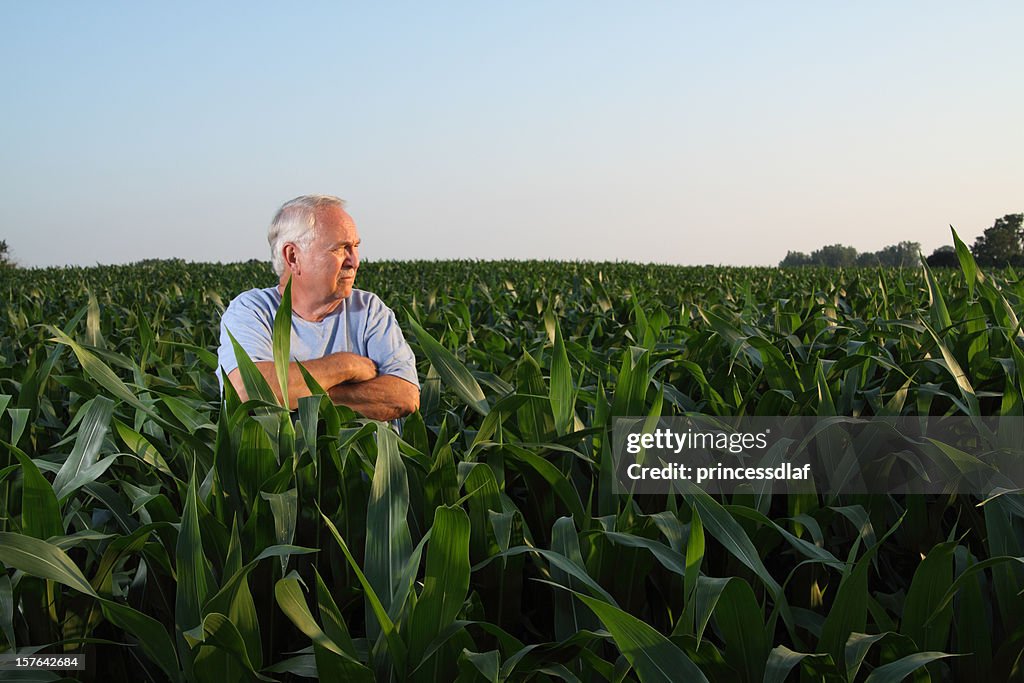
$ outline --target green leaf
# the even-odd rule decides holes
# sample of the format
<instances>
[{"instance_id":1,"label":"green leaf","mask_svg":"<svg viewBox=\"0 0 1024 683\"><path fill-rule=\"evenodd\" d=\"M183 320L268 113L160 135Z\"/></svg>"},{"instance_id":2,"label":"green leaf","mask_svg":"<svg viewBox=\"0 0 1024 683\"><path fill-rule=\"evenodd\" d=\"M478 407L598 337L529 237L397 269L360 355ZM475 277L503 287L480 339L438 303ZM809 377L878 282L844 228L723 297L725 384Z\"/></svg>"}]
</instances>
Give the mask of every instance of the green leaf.
<instances>
[{"instance_id":1,"label":"green leaf","mask_svg":"<svg viewBox=\"0 0 1024 683\"><path fill-rule=\"evenodd\" d=\"M170 680L175 681L181 680L179 663L172 639L162 624L155 619L126 605L122 605L110 600L103 600L101 604L103 614L109 621L122 630L130 637L137 640L143 652L167 674Z\"/></svg>"},{"instance_id":2,"label":"green leaf","mask_svg":"<svg viewBox=\"0 0 1024 683\"><path fill-rule=\"evenodd\" d=\"M267 673L286 673L305 678L318 679L318 673L315 655L311 654L306 655L304 654L283 660L273 665L264 668L263 671Z\"/></svg>"},{"instance_id":3,"label":"green leaf","mask_svg":"<svg viewBox=\"0 0 1024 683\"><path fill-rule=\"evenodd\" d=\"M482 390L477 381L465 366L451 352L438 342L414 320L410 317L409 322L424 353L438 373L445 385L452 389L463 401L481 415L485 416L490 412L490 407Z\"/></svg>"},{"instance_id":4,"label":"green leaf","mask_svg":"<svg viewBox=\"0 0 1024 683\"><path fill-rule=\"evenodd\" d=\"M818 647L819 652L830 654L835 661L840 661L846 643L851 633L864 631L867 622L868 584L869 555L865 554L857 563L853 571L843 578L839 586L836 597L823 625Z\"/></svg>"},{"instance_id":5,"label":"green leaf","mask_svg":"<svg viewBox=\"0 0 1024 683\"><path fill-rule=\"evenodd\" d=\"M932 619L938 618L950 604L958 592L975 579L977 573L991 567L1008 562L1015 562L1019 564L1024 564L1024 557L996 556L971 565L966 569L950 584L943 597L934 607L932 613L925 622L924 626L930 626Z\"/></svg>"},{"instance_id":6,"label":"green leaf","mask_svg":"<svg viewBox=\"0 0 1024 683\"><path fill-rule=\"evenodd\" d=\"M842 572L846 570L846 565L827 550L803 539L796 537L783 527L755 509L737 505L725 506L725 509L735 516L746 517L775 530L796 550L809 559L829 566Z\"/></svg>"},{"instance_id":7,"label":"green leaf","mask_svg":"<svg viewBox=\"0 0 1024 683\"><path fill-rule=\"evenodd\" d=\"M160 339L157 343L165 345L182 348L196 355L208 371L215 374L218 370L219 365L217 355L206 348L185 342L166 340ZM143 316L140 320L145 324L145 317Z\"/></svg>"},{"instance_id":8,"label":"green leaf","mask_svg":"<svg viewBox=\"0 0 1024 683\"><path fill-rule=\"evenodd\" d=\"M274 536L278 545L291 545L294 539L297 524L298 508L298 493L295 487L283 493L260 492L261 497L269 502L274 521ZM281 555L279 558L282 574L286 573L289 555Z\"/></svg>"},{"instance_id":9,"label":"green leaf","mask_svg":"<svg viewBox=\"0 0 1024 683\"><path fill-rule=\"evenodd\" d=\"M578 491L562 472L549 461L521 447L510 444L505 447L505 451L531 468L545 480L553 491L564 504L572 515L577 524L584 525L586 521L586 515Z\"/></svg>"},{"instance_id":10,"label":"green leaf","mask_svg":"<svg viewBox=\"0 0 1024 683\"><path fill-rule=\"evenodd\" d=\"M60 330L52 326L47 326L56 336L53 341L69 346L75 354L85 373L116 397L147 414L152 414L152 409L142 403L115 373L101 360L92 353L81 346Z\"/></svg>"},{"instance_id":11,"label":"green leaf","mask_svg":"<svg viewBox=\"0 0 1024 683\"><path fill-rule=\"evenodd\" d=\"M216 429L210 421L209 415L201 413L186 401L172 396L162 396L160 400L171 412L177 420L181 422L190 434L195 434L204 429L212 431Z\"/></svg>"},{"instance_id":12,"label":"green leaf","mask_svg":"<svg viewBox=\"0 0 1024 683\"><path fill-rule=\"evenodd\" d=\"M408 652L397 631L394 623L390 618L368 580L335 526L322 512L321 517L341 549L364 591L366 600L370 603L373 613L379 624L387 641L390 654L398 671L405 671L408 656Z\"/></svg>"},{"instance_id":13,"label":"green leaf","mask_svg":"<svg viewBox=\"0 0 1024 683\"><path fill-rule=\"evenodd\" d=\"M938 347L945 363L945 367L953 377L965 402L964 410L968 415L975 416L980 415L981 411L975 391L969 379L951 351L931 327L925 324L926 328Z\"/></svg>"},{"instance_id":14,"label":"green leaf","mask_svg":"<svg viewBox=\"0 0 1024 683\"><path fill-rule=\"evenodd\" d=\"M343 616L332 596L330 590L314 566L314 571L316 578L316 587L318 608L323 625L323 629L328 638L345 652L355 658L356 651Z\"/></svg>"},{"instance_id":15,"label":"green leaf","mask_svg":"<svg viewBox=\"0 0 1024 683\"><path fill-rule=\"evenodd\" d=\"M431 532L429 528L412 552L398 580L398 589L393 598L391 607L388 611L388 616L395 622L400 621L407 603L415 604L415 594L413 590L420 567L423 551L431 536ZM414 596L410 602L410 595Z\"/></svg>"},{"instance_id":16,"label":"green leaf","mask_svg":"<svg viewBox=\"0 0 1024 683\"><path fill-rule=\"evenodd\" d=\"M968 287L969 297L973 300L975 287L976 283L984 281L984 276L979 269L975 260L969 249L959 237L955 229L950 226L957 256L966 279Z\"/></svg>"},{"instance_id":17,"label":"green leaf","mask_svg":"<svg viewBox=\"0 0 1024 683\"><path fill-rule=\"evenodd\" d=\"M305 448L313 465L314 474L318 473L320 466L318 454L318 427L320 419L320 408L326 401L320 393L298 399L299 424Z\"/></svg>"},{"instance_id":18,"label":"green leaf","mask_svg":"<svg viewBox=\"0 0 1024 683\"><path fill-rule=\"evenodd\" d=\"M617 379L613 398L611 415L618 417L638 416L647 413L645 405L646 394L650 381L648 374L650 355L647 350L639 347L629 347L623 351L621 365Z\"/></svg>"},{"instance_id":19,"label":"green leaf","mask_svg":"<svg viewBox=\"0 0 1024 683\"><path fill-rule=\"evenodd\" d=\"M912 638L920 650L933 650L946 644L953 615L952 605L948 605L941 610L937 610L947 590L953 582L953 555L957 544L953 542L939 543L930 550L915 572L905 601L900 632ZM932 614L938 611L942 614Z\"/></svg>"},{"instance_id":20,"label":"green leaf","mask_svg":"<svg viewBox=\"0 0 1024 683\"><path fill-rule=\"evenodd\" d=\"M185 631L200 625L202 620L202 607L208 598L213 587L213 580L209 566L204 554L198 512L198 503L194 473L189 482L175 553L177 584L175 600L175 622L180 630Z\"/></svg>"},{"instance_id":21,"label":"green leaf","mask_svg":"<svg viewBox=\"0 0 1024 683\"><path fill-rule=\"evenodd\" d=\"M583 630L596 630L598 626L597 618L580 603L574 595L558 591L554 596L554 621L556 638L563 640ZM571 517L561 517L553 524L552 531L551 551L561 555L585 572L585 565L580 548L578 535ZM583 586L574 581L569 574L552 565L550 571L553 581L574 591Z\"/></svg>"},{"instance_id":22,"label":"green leaf","mask_svg":"<svg viewBox=\"0 0 1024 683\"><path fill-rule=\"evenodd\" d=\"M685 613L676 630L686 633L695 634L696 630L694 597L700 573L700 569L705 553L705 539L702 521L697 508L693 507L686 547L685 560L684 585Z\"/></svg>"},{"instance_id":23,"label":"green leaf","mask_svg":"<svg viewBox=\"0 0 1024 683\"><path fill-rule=\"evenodd\" d=\"M699 649L704 631L710 619L725 588L735 578L725 577L710 577L701 575L697 579L697 584L692 599L694 615L694 626L696 642Z\"/></svg>"},{"instance_id":24,"label":"green leaf","mask_svg":"<svg viewBox=\"0 0 1024 683\"><path fill-rule=\"evenodd\" d=\"M398 580L412 552L412 541L408 523L409 491L406 468L398 449L398 439L394 432L385 423L376 423L377 456L367 509L366 526L365 567L366 575L385 610L390 610L398 585ZM373 641L379 632L371 617L371 608L367 606L368 637Z\"/></svg>"},{"instance_id":25,"label":"green leaf","mask_svg":"<svg viewBox=\"0 0 1024 683\"><path fill-rule=\"evenodd\" d=\"M663 567L681 576L685 576L686 570L686 560L682 554L657 541L632 534L608 531L603 531L604 536L615 544L648 550Z\"/></svg>"},{"instance_id":26,"label":"green leaf","mask_svg":"<svg viewBox=\"0 0 1024 683\"><path fill-rule=\"evenodd\" d=\"M862 633L851 633L845 645L844 653L846 674L849 681L855 680L858 672L866 656L872 645L881 640L892 636L893 632L885 632L880 634L870 635Z\"/></svg>"},{"instance_id":27,"label":"green leaf","mask_svg":"<svg viewBox=\"0 0 1024 683\"><path fill-rule=\"evenodd\" d=\"M620 651L633 667L641 683L671 683L683 680L697 683L708 680L702 671L687 657L685 653L660 633L639 619L601 600L579 593L575 594L594 612L611 634Z\"/></svg>"},{"instance_id":28,"label":"green leaf","mask_svg":"<svg viewBox=\"0 0 1024 683\"><path fill-rule=\"evenodd\" d=\"M21 438L27 425L32 411L27 408L8 408L8 414L12 420L11 439L11 444L17 444Z\"/></svg>"},{"instance_id":29,"label":"green leaf","mask_svg":"<svg viewBox=\"0 0 1024 683\"><path fill-rule=\"evenodd\" d=\"M410 623L410 646L409 651L412 664L417 665L431 641L455 620L468 594L470 575L469 548L470 524L468 516L460 507L441 506L436 510L427 551L426 568L423 591L413 611Z\"/></svg>"},{"instance_id":30,"label":"green leaf","mask_svg":"<svg viewBox=\"0 0 1024 683\"><path fill-rule=\"evenodd\" d=\"M282 405L259 370L246 352L237 341L229 330L227 330L233 349L248 400L256 399L270 405Z\"/></svg>"},{"instance_id":31,"label":"green leaf","mask_svg":"<svg viewBox=\"0 0 1024 683\"><path fill-rule=\"evenodd\" d=\"M219 612L227 615L238 630L244 642L249 659L257 670L263 666L263 653L258 612L247 581L248 573L241 564L242 546L236 519L233 523L229 541L227 557L224 564L222 576L229 577L218 592L208 601L204 608L205 613ZM239 575L239 580L231 580L235 575Z\"/></svg>"},{"instance_id":32,"label":"green leaf","mask_svg":"<svg viewBox=\"0 0 1024 683\"><path fill-rule=\"evenodd\" d=\"M523 439L537 443L551 441L555 435L554 418L550 396L544 401L544 395L548 393L538 364L530 354L524 351L517 366L516 381L516 394L528 398L517 410L517 419Z\"/></svg>"},{"instance_id":33,"label":"green leaf","mask_svg":"<svg viewBox=\"0 0 1024 683\"><path fill-rule=\"evenodd\" d=\"M166 461L159 451L146 436L130 428L114 417L115 429L128 448L145 463L153 467L167 476L174 476Z\"/></svg>"},{"instance_id":34,"label":"green leaf","mask_svg":"<svg viewBox=\"0 0 1024 683\"><path fill-rule=\"evenodd\" d=\"M22 499L22 532L36 539L44 540L65 534L57 498L51 485L42 475L34 462L18 449L11 448L21 464L23 472Z\"/></svg>"},{"instance_id":35,"label":"green leaf","mask_svg":"<svg viewBox=\"0 0 1024 683\"><path fill-rule=\"evenodd\" d=\"M12 532L0 532L0 562L8 567L21 570L29 575L55 581L93 597L99 597L80 570L62 550L49 542Z\"/></svg>"},{"instance_id":36,"label":"green leaf","mask_svg":"<svg viewBox=\"0 0 1024 683\"><path fill-rule=\"evenodd\" d=\"M425 524L432 525L434 512L439 505L453 505L458 499L459 488L457 470L451 445L447 440L439 439L435 448L433 462L424 483Z\"/></svg>"},{"instance_id":37,"label":"green leaf","mask_svg":"<svg viewBox=\"0 0 1024 683\"><path fill-rule=\"evenodd\" d=\"M293 624L313 641L317 664L320 675L324 680L363 681L370 682L374 681L372 672L323 632L314 619L309 609L297 579L290 577L284 577L275 584L275 597L279 606Z\"/></svg>"},{"instance_id":38,"label":"green leaf","mask_svg":"<svg viewBox=\"0 0 1024 683\"><path fill-rule=\"evenodd\" d=\"M568 558L556 552L539 548L524 546L516 546L495 554L471 568L476 571L496 560L507 557L512 557L523 554L535 554L545 559L555 568L583 584L591 592L610 604L617 605L614 598L580 567L575 564Z\"/></svg>"},{"instance_id":39,"label":"green leaf","mask_svg":"<svg viewBox=\"0 0 1024 683\"><path fill-rule=\"evenodd\" d=\"M931 307L932 321L935 328L940 331L944 331L952 327L952 322L943 296L941 287L937 282L923 254L920 254L920 259L924 272L929 293L929 300Z\"/></svg>"},{"instance_id":40,"label":"green leaf","mask_svg":"<svg viewBox=\"0 0 1024 683\"><path fill-rule=\"evenodd\" d=\"M843 577L830 610L821 629L821 634L818 644L818 652L830 654L835 662L843 661L845 647L852 633L863 633L866 627L868 603L871 598L868 592L868 572L872 558L882 544L902 524L902 515L897 521L875 545L868 549L856 563L851 571Z\"/></svg>"},{"instance_id":41,"label":"green leaf","mask_svg":"<svg viewBox=\"0 0 1024 683\"><path fill-rule=\"evenodd\" d=\"M10 651L17 651L17 646L13 622L15 606L13 594L13 586L9 575L5 572L0 573L0 631L5 637Z\"/></svg>"},{"instance_id":42,"label":"green leaf","mask_svg":"<svg viewBox=\"0 0 1024 683\"><path fill-rule=\"evenodd\" d=\"M109 427L114 405L111 400L103 396L97 396L91 403L80 425L73 449L54 479L53 488L58 499L64 498L81 486L98 478L103 472L95 469L98 454Z\"/></svg>"},{"instance_id":43,"label":"green leaf","mask_svg":"<svg viewBox=\"0 0 1024 683\"><path fill-rule=\"evenodd\" d=\"M100 310L98 301L91 288L87 290L88 301L87 306L86 331L86 343L91 346L96 347L103 347L104 343L100 328L101 323L100 318Z\"/></svg>"},{"instance_id":44,"label":"green leaf","mask_svg":"<svg viewBox=\"0 0 1024 683\"><path fill-rule=\"evenodd\" d=\"M550 393L550 400L555 420L555 425L558 435L563 436L571 432L574 424L574 407L575 399L571 371L565 346L559 325L555 323L555 336L552 354Z\"/></svg>"},{"instance_id":45,"label":"green leaf","mask_svg":"<svg viewBox=\"0 0 1024 683\"><path fill-rule=\"evenodd\" d=\"M479 673L489 683L498 683L498 679L500 664L500 653L496 650L481 653L469 651L468 649L463 649L460 658L461 661L469 664L476 671L468 673Z\"/></svg>"},{"instance_id":46,"label":"green leaf","mask_svg":"<svg viewBox=\"0 0 1024 683\"><path fill-rule=\"evenodd\" d=\"M290 343L292 323L291 280L290 276L284 290L280 307L275 315L272 337L272 341L275 369L281 392L282 400L281 405L289 407L288 382L290 359Z\"/></svg>"},{"instance_id":47,"label":"green leaf","mask_svg":"<svg viewBox=\"0 0 1024 683\"><path fill-rule=\"evenodd\" d=\"M705 529L721 543L725 549L753 571L764 583L773 597L779 600L783 599L781 588L765 567L757 550L738 522L714 499L695 485L686 481L681 481L684 498L696 508Z\"/></svg>"},{"instance_id":48,"label":"green leaf","mask_svg":"<svg viewBox=\"0 0 1024 683\"><path fill-rule=\"evenodd\" d=\"M921 652L906 656L889 664L877 668L866 678L865 683L898 683L911 673L924 666L936 660L957 655L938 652Z\"/></svg>"},{"instance_id":49,"label":"green leaf","mask_svg":"<svg viewBox=\"0 0 1024 683\"><path fill-rule=\"evenodd\" d=\"M795 652L784 645L777 645L769 654L765 668L763 683L784 683L788 680L790 672L806 658L825 658L825 655Z\"/></svg>"},{"instance_id":50,"label":"green leaf","mask_svg":"<svg viewBox=\"0 0 1024 683\"><path fill-rule=\"evenodd\" d=\"M148 525L137 529L129 535L117 537L106 546L97 569L90 582L96 591L102 595L107 596L111 595L113 591L113 576L120 562L131 554L140 552L157 525Z\"/></svg>"},{"instance_id":51,"label":"green leaf","mask_svg":"<svg viewBox=\"0 0 1024 683\"><path fill-rule=\"evenodd\" d=\"M275 680L259 674L249 656L243 639L237 628L225 614L214 612L205 616L201 625L184 634L194 645L200 642L213 647L226 654L245 669L252 676L262 681L273 681ZM203 670L203 662L197 657L195 666L197 675L203 677L216 675L216 669ZM216 662L215 658L210 660L211 663Z\"/></svg>"},{"instance_id":52,"label":"green leaf","mask_svg":"<svg viewBox=\"0 0 1024 683\"><path fill-rule=\"evenodd\" d=\"M715 619L725 644L725 656L743 675L743 679L749 683L758 683L763 679L770 648L770 643L766 634L763 614L751 587L746 581L736 577L729 581L723 592L715 613Z\"/></svg>"},{"instance_id":53,"label":"green leaf","mask_svg":"<svg viewBox=\"0 0 1024 683\"><path fill-rule=\"evenodd\" d=\"M290 621L317 644L342 657L348 657L347 653L325 634L312 616L298 580L294 573L277 581L274 590L275 598L278 605Z\"/></svg>"},{"instance_id":54,"label":"green leaf","mask_svg":"<svg viewBox=\"0 0 1024 683\"><path fill-rule=\"evenodd\" d=\"M246 415L242 417L240 438L234 464L241 493L247 503L256 498L265 483L274 473L277 463L276 455L269 437L263 427L252 418Z\"/></svg>"}]
</instances>

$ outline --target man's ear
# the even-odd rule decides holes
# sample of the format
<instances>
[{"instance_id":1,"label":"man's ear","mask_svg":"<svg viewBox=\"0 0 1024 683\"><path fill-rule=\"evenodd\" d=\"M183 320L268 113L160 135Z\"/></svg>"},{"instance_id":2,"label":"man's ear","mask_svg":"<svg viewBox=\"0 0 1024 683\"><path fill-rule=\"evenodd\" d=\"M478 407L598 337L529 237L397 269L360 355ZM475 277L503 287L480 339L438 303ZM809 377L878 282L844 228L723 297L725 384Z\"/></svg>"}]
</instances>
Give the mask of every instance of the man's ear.
<instances>
[{"instance_id":1,"label":"man's ear","mask_svg":"<svg viewBox=\"0 0 1024 683\"><path fill-rule=\"evenodd\" d=\"M289 242L284 245L282 249L285 264L287 265L289 270L295 275L300 275L299 257L298 250L294 244Z\"/></svg>"}]
</instances>

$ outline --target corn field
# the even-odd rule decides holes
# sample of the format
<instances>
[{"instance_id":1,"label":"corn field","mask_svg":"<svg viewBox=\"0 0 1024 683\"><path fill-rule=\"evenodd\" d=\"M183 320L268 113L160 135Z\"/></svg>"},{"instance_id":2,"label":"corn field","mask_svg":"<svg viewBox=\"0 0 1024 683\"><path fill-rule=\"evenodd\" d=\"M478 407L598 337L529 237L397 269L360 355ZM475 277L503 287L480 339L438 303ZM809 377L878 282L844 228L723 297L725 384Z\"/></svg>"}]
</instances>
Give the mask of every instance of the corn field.
<instances>
[{"instance_id":1,"label":"corn field","mask_svg":"<svg viewBox=\"0 0 1024 683\"><path fill-rule=\"evenodd\" d=\"M1024 504L1016 492L982 500L973 496L617 495L612 492L609 433L615 416L1024 415L1024 284L1014 272L981 273L959 240L960 270L776 269L539 262L367 262L356 282L392 306L418 359L422 406L396 431L331 403L316 385L293 414L282 408L251 362L240 364L250 401L219 393L215 356L221 312L237 292L276 281L267 263L199 264L169 261L89 268L0 270L0 652L86 653L87 669L79 672L0 672L19 680L158 681L643 681L805 681L1008 680L1022 677L1024 634ZM275 350L287 357L287 321L275 329Z\"/></svg>"}]
</instances>

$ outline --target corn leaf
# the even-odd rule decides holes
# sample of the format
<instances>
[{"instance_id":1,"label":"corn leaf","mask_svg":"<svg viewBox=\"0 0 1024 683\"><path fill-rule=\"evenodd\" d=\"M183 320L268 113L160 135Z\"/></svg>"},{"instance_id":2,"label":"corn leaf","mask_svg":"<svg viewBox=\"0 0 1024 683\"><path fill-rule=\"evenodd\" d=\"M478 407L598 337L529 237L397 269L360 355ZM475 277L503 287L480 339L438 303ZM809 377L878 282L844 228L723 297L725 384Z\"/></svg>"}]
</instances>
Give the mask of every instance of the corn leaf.
<instances>
[{"instance_id":1,"label":"corn leaf","mask_svg":"<svg viewBox=\"0 0 1024 683\"><path fill-rule=\"evenodd\" d=\"M708 679L686 654L664 636L650 626L628 613L598 599L579 593L575 594L594 612L611 634L622 654L633 667L642 683L670 683L681 680L706 683Z\"/></svg>"},{"instance_id":2,"label":"corn leaf","mask_svg":"<svg viewBox=\"0 0 1024 683\"><path fill-rule=\"evenodd\" d=\"M486 416L490 410L490 406L478 382L464 365L451 352L438 342L414 320L410 318L409 323L412 328L421 347L443 382L474 410L482 416Z\"/></svg>"},{"instance_id":3,"label":"corn leaf","mask_svg":"<svg viewBox=\"0 0 1024 683\"><path fill-rule=\"evenodd\" d=\"M99 597L81 571L63 550L49 542L14 532L0 532L0 562L8 567L21 570L29 575L55 581L92 597Z\"/></svg>"}]
</instances>

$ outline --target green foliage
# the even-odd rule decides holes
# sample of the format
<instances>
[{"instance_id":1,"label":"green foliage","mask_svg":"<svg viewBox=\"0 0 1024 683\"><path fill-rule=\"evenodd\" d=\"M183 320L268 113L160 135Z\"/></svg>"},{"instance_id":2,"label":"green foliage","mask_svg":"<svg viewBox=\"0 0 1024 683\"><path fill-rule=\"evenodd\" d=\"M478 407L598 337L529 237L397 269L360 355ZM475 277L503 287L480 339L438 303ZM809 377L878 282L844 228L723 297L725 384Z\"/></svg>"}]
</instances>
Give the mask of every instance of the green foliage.
<instances>
[{"instance_id":1,"label":"green foliage","mask_svg":"<svg viewBox=\"0 0 1024 683\"><path fill-rule=\"evenodd\" d=\"M959 263L956 252L955 247L950 245L944 245L934 250L926 259L928 266L932 268L953 268L958 267Z\"/></svg>"},{"instance_id":2,"label":"green foliage","mask_svg":"<svg viewBox=\"0 0 1024 683\"><path fill-rule=\"evenodd\" d=\"M992 227L986 229L982 235L977 238L972 246L971 251L979 265L989 267L1002 267L1010 265L1017 267L1024 265L1024 213L1008 214L996 220Z\"/></svg>"},{"instance_id":3,"label":"green foliage","mask_svg":"<svg viewBox=\"0 0 1024 683\"><path fill-rule=\"evenodd\" d=\"M813 251L809 256L803 252L789 251L780 263L780 267L814 266L819 267L874 267L901 268L912 267L917 264L920 244L916 242L902 241L895 245L890 245L878 251L859 253L854 247L837 244L825 246Z\"/></svg>"},{"instance_id":4,"label":"green foliage","mask_svg":"<svg viewBox=\"0 0 1024 683\"><path fill-rule=\"evenodd\" d=\"M857 266L871 266L900 268L913 267L918 263L921 246L919 242L902 241L895 245L890 245L874 253L867 252L857 255Z\"/></svg>"},{"instance_id":5,"label":"green foliage","mask_svg":"<svg viewBox=\"0 0 1024 683\"><path fill-rule=\"evenodd\" d=\"M289 415L261 374L242 371L251 400L243 405L230 387L222 400L215 372L220 316L231 296L275 280L266 264L209 265L174 262L0 273L0 650L32 647L89 652L94 680L340 680L659 681L860 680L1011 678L1024 648L1024 506L1015 492L982 502L967 496L821 498L817 495L716 498L692 489L670 496L618 496L611 494L610 429L614 415L813 415L1024 414L1024 287L1015 274L983 270L954 233L959 269L752 269L537 262L365 263L359 285L380 294L396 311L418 359L423 409L406 420L402 435L332 404L317 391ZM275 356L287 358L284 320L279 322Z\"/></svg>"}]
</instances>

